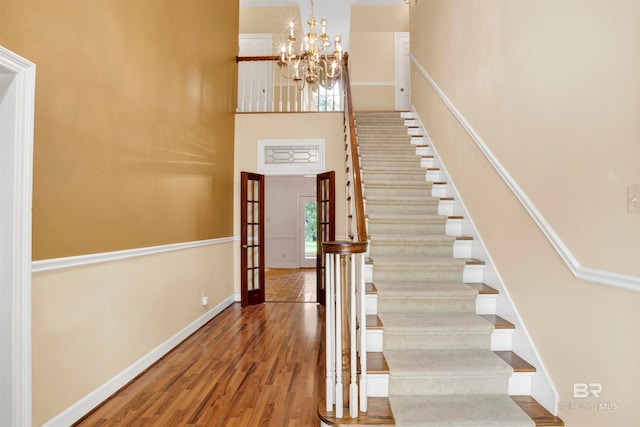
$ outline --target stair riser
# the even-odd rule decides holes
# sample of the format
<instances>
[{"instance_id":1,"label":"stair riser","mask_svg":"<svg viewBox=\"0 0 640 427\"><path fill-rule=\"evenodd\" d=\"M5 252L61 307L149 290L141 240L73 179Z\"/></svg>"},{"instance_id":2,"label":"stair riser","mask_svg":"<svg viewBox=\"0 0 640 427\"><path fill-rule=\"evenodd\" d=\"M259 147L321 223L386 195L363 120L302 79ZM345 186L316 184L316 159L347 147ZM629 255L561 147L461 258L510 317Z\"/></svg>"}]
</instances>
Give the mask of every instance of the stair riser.
<instances>
[{"instance_id":1,"label":"stair riser","mask_svg":"<svg viewBox=\"0 0 640 427\"><path fill-rule=\"evenodd\" d=\"M377 173L373 172L363 173L363 180L366 185L366 181L382 181L386 180L390 181L394 180L400 180L404 182L416 182L426 183L425 172L421 171L417 173L412 171L408 171L404 173L397 172ZM433 195L433 188L432 193Z\"/></svg>"},{"instance_id":2,"label":"stair riser","mask_svg":"<svg viewBox=\"0 0 640 427\"><path fill-rule=\"evenodd\" d=\"M414 204L406 204L402 205L393 203L366 202L366 211L368 216L373 217L377 214L395 214L400 215L404 214L417 215L437 215L439 212L437 204L418 203Z\"/></svg>"},{"instance_id":3,"label":"stair riser","mask_svg":"<svg viewBox=\"0 0 640 427\"><path fill-rule=\"evenodd\" d=\"M368 143L360 143L358 146L358 150L361 155L381 155L389 153L401 153L407 156L415 155L416 151L416 147L407 140L404 144L393 144L393 145L382 143L378 144L370 142Z\"/></svg>"},{"instance_id":4,"label":"stair riser","mask_svg":"<svg viewBox=\"0 0 640 427\"><path fill-rule=\"evenodd\" d=\"M403 234L403 233L415 235L432 234L444 233L446 227L445 223L388 223L378 222L371 219L369 221L369 232L372 234Z\"/></svg>"},{"instance_id":5,"label":"stair riser","mask_svg":"<svg viewBox=\"0 0 640 427\"><path fill-rule=\"evenodd\" d=\"M389 395L437 395L484 394L498 394L507 393L508 387L509 375L488 375L481 377L451 377L447 376L437 377L428 377L424 376L416 378L405 378L393 376L390 381L389 390Z\"/></svg>"},{"instance_id":6,"label":"stair riser","mask_svg":"<svg viewBox=\"0 0 640 427\"><path fill-rule=\"evenodd\" d=\"M416 158L417 159L404 160L406 159L393 159L362 159L361 166L365 171L369 168L394 168L410 170L420 170L420 160Z\"/></svg>"},{"instance_id":7,"label":"stair riser","mask_svg":"<svg viewBox=\"0 0 640 427\"><path fill-rule=\"evenodd\" d=\"M431 197L432 192L430 186L420 184L417 186L407 186L403 187L399 186L370 186L365 183L364 188L364 197L401 197L405 196L410 197L423 197L426 199Z\"/></svg>"},{"instance_id":8,"label":"stair riser","mask_svg":"<svg viewBox=\"0 0 640 427\"><path fill-rule=\"evenodd\" d=\"M453 252L453 246L454 242L450 241L435 242L427 244L414 244L406 242L390 242L386 241L378 243L373 239L370 244L370 257L381 256L452 256Z\"/></svg>"},{"instance_id":9,"label":"stair riser","mask_svg":"<svg viewBox=\"0 0 640 427\"><path fill-rule=\"evenodd\" d=\"M436 313L474 313L476 308L476 303L474 298L454 298L450 297L432 298L401 298L403 297L393 298L386 297L379 298L377 307L378 313L401 313L414 314L427 313L431 314Z\"/></svg>"},{"instance_id":10,"label":"stair riser","mask_svg":"<svg viewBox=\"0 0 640 427\"><path fill-rule=\"evenodd\" d=\"M463 277L463 267L435 266L416 266L412 268L381 266L375 265L373 274L374 282L378 280L387 282L396 281L461 281Z\"/></svg>"},{"instance_id":11,"label":"stair riser","mask_svg":"<svg viewBox=\"0 0 640 427\"><path fill-rule=\"evenodd\" d=\"M375 159L393 157L397 157L405 159L416 159L416 148L408 144L404 145L400 145L396 146L377 147L372 145L358 147L361 159Z\"/></svg>"},{"instance_id":12,"label":"stair riser","mask_svg":"<svg viewBox=\"0 0 640 427\"><path fill-rule=\"evenodd\" d=\"M424 332L413 334L398 334L391 332L384 332L383 349L388 351L393 350L425 350L470 349L486 349L490 348L490 336L486 333L459 333L452 332L434 333Z\"/></svg>"}]
</instances>

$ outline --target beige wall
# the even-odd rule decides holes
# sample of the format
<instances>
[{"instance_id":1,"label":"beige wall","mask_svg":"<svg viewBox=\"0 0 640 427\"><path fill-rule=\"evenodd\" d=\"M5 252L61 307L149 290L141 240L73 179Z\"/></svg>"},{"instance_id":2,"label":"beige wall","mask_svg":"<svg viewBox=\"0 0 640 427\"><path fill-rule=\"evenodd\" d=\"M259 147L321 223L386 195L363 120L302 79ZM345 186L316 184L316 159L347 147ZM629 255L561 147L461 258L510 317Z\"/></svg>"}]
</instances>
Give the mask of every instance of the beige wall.
<instances>
[{"instance_id":1,"label":"beige wall","mask_svg":"<svg viewBox=\"0 0 640 427\"><path fill-rule=\"evenodd\" d=\"M107 382L226 299L233 296L233 274L229 267L233 262L233 242L218 244L44 273L33 275L33 426L39 425L57 415ZM209 306L201 306L202 294L209 296Z\"/></svg>"},{"instance_id":2,"label":"beige wall","mask_svg":"<svg viewBox=\"0 0 640 427\"><path fill-rule=\"evenodd\" d=\"M289 29L289 22L293 19L299 32L296 37L301 41L303 36L302 32L300 12L298 6L283 6L281 7L244 7L240 8L239 26L239 32L243 34L257 33L268 34L272 34L273 38L273 54L277 56L280 52L280 47L284 42ZM306 21L304 24L306 29Z\"/></svg>"},{"instance_id":3,"label":"beige wall","mask_svg":"<svg viewBox=\"0 0 640 427\"><path fill-rule=\"evenodd\" d=\"M237 114L236 119L236 132L234 164L234 236L240 237L240 175L241 171L257 172L257 140L262 139L325 139L325 171L336 170L336 238L344 239L346 232L345 179L345 160L343 124L343 113L339 113L311 113ZM239 258L240 252L239 241L236 241L234 252L236 261L234 269L235 273L235 293L240 294Z\"/></svg>"},{"instance_id":4,"label":"beige wall","mask_svg":"<svg viewBox=\"0 0 640 427\"><path fill-rule=\"evenodd\" d=\"M395 91L394 84L395 80L394 63L394 32L409 32L409 6L352 6L350 32L349 62L350 74L352 86L353 104L355 110L393 110L395 106Z\"/></svg>"},{"instance_id":5,"label":"beige wall","mask_svg":"<svg viewBox=\"0 0 640 427\"><path fill-rule=\"evenodd\" d=\"M36 260L230 236L232 216L230 208L234 121L238 14L238 2L197 0L164 2L117 0L70 1L0 0L0 44L37 64L34 156L33 255Z\"/></svg>"},{"instance_id":6,"label":"beige wall","mask_svg":"<svg viewBox=\"0 0 640 427\"><path fill-rule=\"evenodd\" d=\"M101 0L83 1L63 0L0 0L0 44L37 64L34 153L33 260L46 260L232 236L232 203L234 118L237 74L238 3L219 0L158 1ZM209 309L233 295L232 242L215 245L37 274L33 277L33 425L39 425L67 409L203 315L201 292L209 294Z\"/></svg>"},{"instance_id":7,"label":"beige wall","mask_svg":"<svg viewBox=\"0 0 640 427\"><path fill-rule=\"evenodd\" d=\"M640 110L640 58L638 52L640 5L638 1L570 1L564 2L456 1L420 1L411 7L411 52L476 131L582 265L630 275L640 275L640 215L626 212L626 185L640 183L640 154L638 114ZM412 100L467 207L559 393L560 415L569 426L632 426L640 424L637 400L640 393L640 294L576 280L525 211L439 97L414 66L412 70ZM600 399L573 399L573 383L598 382L604 387ZM616 405L616 410L591 410L572 406L587 403Z\"/></svg>"}]
</instances>

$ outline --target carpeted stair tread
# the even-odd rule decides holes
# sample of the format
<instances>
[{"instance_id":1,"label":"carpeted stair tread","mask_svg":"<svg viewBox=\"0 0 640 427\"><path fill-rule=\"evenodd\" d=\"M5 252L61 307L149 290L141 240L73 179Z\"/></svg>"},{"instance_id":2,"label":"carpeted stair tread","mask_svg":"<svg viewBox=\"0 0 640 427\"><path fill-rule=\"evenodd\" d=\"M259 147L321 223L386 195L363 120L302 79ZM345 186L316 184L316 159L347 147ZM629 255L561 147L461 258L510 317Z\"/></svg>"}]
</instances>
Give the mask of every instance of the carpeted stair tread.
<instances>
[{"instance_id":1,"label":"carpeted stair tread","mask_svg":"<svg viewBox=\"0 0 640 427\"><path fill-rule=\"evenodd\" d=\"M409 244L418 244L436 242L448 242L452 243L456 241L456 237L447 235L437 234L422 234L418 235L414 234L405 234L397 233L399 234L381 233L373 233L369 235L372 242L378 242L381 244L385 244L389 243L394 244L400 243Z\"/></svg>"},{"instance_id":2,"label":"carpeted stair tread","mask_svg":"<svg viewBox=\"0 0 640 427\"><path fill-rule=\"evenodd\" d=\"M461 282L391 282L375 281L378 299L397 297L415 298L426 297L434 298L439 297L469 297L475 299L478 294L478 290Z\"/></svg>"},{"instance_id":3,"label":"carpeted stair tread","mask_svg":"<svg viewBox=\"0 0 640 427\"><path fill-rule=\"evenodd\" d=\"M404 181L400 180L387 181L375 180L372 179L368 180L362 180L366 190L367 187L388 188L392 189L403 188L413 188L422 189L426 191L431 191L432 184L429 182Z\"/></svg>"},{"instance_id":4,"label":"carpeted stair tread","mask_svg":"<svg viewBox=\"0 0 640 427\"><path fill-rule=\"evenodd\" d=\"M384 355L388 365L392 371L394 377L415 377L446 376L456 377L463 376L503 375L508 376L513 373L513 368L489 349L485 350L468 350L461 350L385 351Z\"/></svg>"},{"instance_id":5,"label":"carpeted stair tread","mask_svg":"<svg viewBox=\"0 0 640 427\"><path fill-rule=\"evenodd\" d=\"M472 427L482 426L505 427L534 427L535 423L527 415L510 397L505 394L497 395L409 396L390 396L389 398L397 427Z\"/></svg>"},{"instance_id":6,"label":"carpeted stair tread","mask_svg":"<svg viewBox=\"0 0 640 427\"><path fill-rule=\"evenodd\" d=\"M432 314L411 314L379 313L378 316L382 323L385 331L398 333L433 332L451 333L460 332L485 332L489 335L493 332L494 328L491 324L474 313ZM490 348L490 342L487 340L487 349Z\"/></svg>"},{"instance_id":7,"label":"carpeted stair tread","mask_svg":"<svg viewBox=\"0 0 640 427\"><path fill-rule=\"evenodd\" d=\"M375 267L396 266L409 268L417 266L423 267L432 266L441 266L445 265L452 266L459 266L464 267L466 264L466 260L462 259L458 259L451 257L412 257L407 256L403 257L383 256L377 256L373 259L375 272Z\"/></svg>"},{"instance_id":8,"label":"carpeted stair tread","mask_svg":"<svg viewBox=\"0 0 640 427\"><path fill-rule=\"evenodd\" d=\"M399 204L411 205L416 204L420 205L427 204L433 205L437 206L440 202L439 198L430 196L419 197L411 196L395 196L391 198L385 198L378 196L370 196L365 199L366 204L374 203L374 204L378 203L390 205ZM391 220L394 215L388 215L390 220ZM423 216L425 215L412 215L416 217Z\"/></svg>"}]
</instances>

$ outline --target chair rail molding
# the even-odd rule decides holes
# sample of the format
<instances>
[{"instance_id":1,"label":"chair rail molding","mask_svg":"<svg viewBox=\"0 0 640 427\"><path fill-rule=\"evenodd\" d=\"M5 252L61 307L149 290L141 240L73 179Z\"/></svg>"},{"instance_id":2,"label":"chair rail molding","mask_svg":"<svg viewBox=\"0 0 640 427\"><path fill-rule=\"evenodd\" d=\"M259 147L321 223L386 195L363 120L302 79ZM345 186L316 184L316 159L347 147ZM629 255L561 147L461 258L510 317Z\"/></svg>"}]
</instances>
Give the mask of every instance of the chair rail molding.
<instances>
[{"instance_id":1,"label":"chair rail molding","mask_svg":"<svg viewBox=\"0 0 640 427\"><path fill-rule=\"evenodd\" d=\"M477 132L460 112L419 62L414 55L410 54L410 60L422 76L427 81L475 143L501 178L512 192L553 247L574 276L578 279L634 292L640 292L640 277L606 270L601 270L582 266L566 245L555 232L551 226L522 189L498 160Z\"/></svg>"},{"instance_id":2,"label":"chair rail molding","mask_svg":"<svg viewBox=\"0 0 640 427\"><path fill-rule=\"evenodd\" d=\"M32 264L32 273L35 274L70 268L115 261L128 259L141 256L145 256L180 250L225 243L235 241L233 237L222 238L187 242L155 246L100 253L58 258L34 261Z\"/></svg>"}]
</instances>

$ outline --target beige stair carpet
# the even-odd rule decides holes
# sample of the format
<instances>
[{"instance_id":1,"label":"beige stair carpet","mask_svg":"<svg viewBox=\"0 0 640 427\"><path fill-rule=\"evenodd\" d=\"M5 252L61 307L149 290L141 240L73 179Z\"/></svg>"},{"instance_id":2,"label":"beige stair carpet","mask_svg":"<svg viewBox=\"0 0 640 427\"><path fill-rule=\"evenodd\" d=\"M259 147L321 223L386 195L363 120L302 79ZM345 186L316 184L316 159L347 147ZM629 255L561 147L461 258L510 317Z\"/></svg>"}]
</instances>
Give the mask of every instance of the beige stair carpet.
<instances>
[{"instance_id":1,"label":"beige stair carpet","mask_svg":"<svg viewBox=\"0 0 640 427\"><path fill-rule=\"evenodd\" d=\"M432 183L426 181L426 175L400 114L396 112L355 113L370 244L370 255L373 261L373 279L378 292L378 316L383 324L383 350L390 369L389 399L397 426L504 426L515 427L534 426L533 421L508 397L508 382L513 369L490 350L490 342L494 326L474 312L477 290L462 282L465 261L453 258L454 238L445 234L447 217L438 215L438 199L431 196Z\"/></svg>"}]
</instances>

